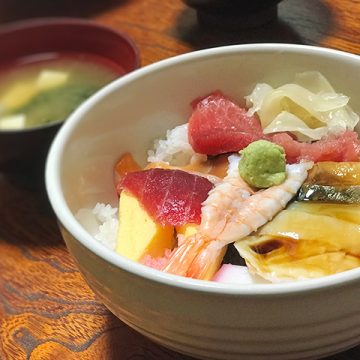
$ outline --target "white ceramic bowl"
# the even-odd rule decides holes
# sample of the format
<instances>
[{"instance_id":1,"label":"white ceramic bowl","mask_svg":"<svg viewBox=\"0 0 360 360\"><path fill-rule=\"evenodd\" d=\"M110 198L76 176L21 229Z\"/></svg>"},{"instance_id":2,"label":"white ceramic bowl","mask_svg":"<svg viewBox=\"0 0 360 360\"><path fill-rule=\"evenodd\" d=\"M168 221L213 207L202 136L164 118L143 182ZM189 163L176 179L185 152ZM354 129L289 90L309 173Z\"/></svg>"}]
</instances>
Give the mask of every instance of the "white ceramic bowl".
<instances>
[{"instance_id":1,"label":"white ceramic bowl","mask_svg":"<svg viewBox=\"0 0 360 360\"><path fill-rule=\"evenodd\" d=\"M185 354L208 359L310 359L323 357L356 345L360 342L360 269L314 280L282 284L231 285L187 279L150 269L119 256L101 245L81 227L73 215L80 207L94 206L97 201L116 204L116 196L113 185L112 173L114 163L123 152L130 151L143 163L154 138L164 136L166 130L187 121L190 111L190 101L215 89L220 89L234 98L240 99L249 92L257 82L268 82L277 85L291 79L296 72L307 70L320 70L338 90L351 96L351 104L355 111L360 111L359 73L360 60L358 56L322 48L294 45L258 44L216 48L187 54L166 60L138 70L110 84L83 104L69 119L58 134L49 153L46 171L46 180L48 195L61 225L63 236L70 252L75 258L81 271L92 288L108 308L125 323L156 342Z\"/></svg>"}]
</instances>

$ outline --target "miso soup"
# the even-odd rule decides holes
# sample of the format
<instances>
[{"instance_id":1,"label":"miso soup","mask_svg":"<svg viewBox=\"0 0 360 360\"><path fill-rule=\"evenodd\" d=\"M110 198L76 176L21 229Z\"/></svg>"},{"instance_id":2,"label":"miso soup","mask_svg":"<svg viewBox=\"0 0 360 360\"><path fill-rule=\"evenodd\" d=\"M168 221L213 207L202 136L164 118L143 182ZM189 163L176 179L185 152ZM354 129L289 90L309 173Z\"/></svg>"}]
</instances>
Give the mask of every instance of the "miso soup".
<instances>
[{"instance_id":1,"label":"miso soup","mask_svg":"<svg viewBox=\"0 0 360 360\"><path fill-rule=\"evenodd\" d=\"M102 87L124 73L123 69L116 64L94 55L74 53L50 53L18 59L15 63L3 65L0 69L0 130L13 130L33 127L56 121L63 121L86 99Z\"/></svg>"}]
</instances>

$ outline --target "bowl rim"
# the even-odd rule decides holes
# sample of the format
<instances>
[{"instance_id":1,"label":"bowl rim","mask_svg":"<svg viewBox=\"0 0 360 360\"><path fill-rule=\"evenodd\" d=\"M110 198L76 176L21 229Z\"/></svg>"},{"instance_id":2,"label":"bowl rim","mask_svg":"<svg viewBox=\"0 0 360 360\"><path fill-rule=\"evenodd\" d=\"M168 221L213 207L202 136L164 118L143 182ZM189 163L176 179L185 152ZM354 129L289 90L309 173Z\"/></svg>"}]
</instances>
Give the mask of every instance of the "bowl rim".
<instances>
[{"instance_id":1,"label":"bowl rim","mask_svg":"<svg viewBox=\"0 0 360 360\"><path fill-rule=\"evenodd\" d=\"M140 59L140 51L134 40L130 36L123 32L106 25L100 23L93 20L71 17L53 16L55 17L39 17L28 19L18 20L6 23L0 26L0 37L19 31L26 31L31 28L37 28L62 25L63 26L68 26L77 25L111 33L126 43L134 54L134 59L131 72L139 68L141 64ZM51 128L55 128L60 126L68 119L59 119L49 123L41 124L27 128L15 129L1 129L0 134L9 134L30 133L44 129ZM124 77L127 73L120 75Z\"/></svg>"},{"instance_id":2,"label":"bowl rim","mask_svg":"<svg viewBox=\"0 0 360 360\"><path fill-rule=\"evenodd\" d=\"M62 25L66 26L73 25L78 25L106 31L110 32L117 36L124 39L130 46L134 50L135 58L135 64L138 68L140 65L140 52L138 47L133 39L129 35L122 31L94 20L74 17L58 16L46 16L44 17L36 17L29 19L22 19L9 22L5 23L0 26L0 36L16 31L25 30L35 27L45 27L55 25Z\"/></svg>"},{"instance_id":3,"label":"bowl rim","mask_svg":"<svg viewBox=\"0 0 360 360\"><path fill-rule=\"evenodd\" d=\"M185 289L189 291L202 292L216 295L237 296L241 295L254 297L263 296L285 296L298 293L314 292L349 285L356 282L360 284L360 268L355 269L319 278L292 282L265 284L236 284L222 283L192 279L162 272L132 261L107 248L94 239L78 222L70 210L61 191L60 168L62 152L67 139L79 122L88 111L104 97L126 84L154 72L160 71L164 68L176 66L179 62L184 63L196 61L206 58L228 55L236 53L268 53L281 52L300 53L309 55L314 54L329 57L340 57L355 61L360 63L360 56L338 50L309 45L266 43L223 46L195 51L165 59L134 71L111 83L106 86L87 100L72 114L59 131L50 148L46 162L45 173L45 180L46 188L50 202L59 221L69 232L73 237L90 251L104 260L125 271L145 279L168 286Z\"/></svg>"}]
</instances>

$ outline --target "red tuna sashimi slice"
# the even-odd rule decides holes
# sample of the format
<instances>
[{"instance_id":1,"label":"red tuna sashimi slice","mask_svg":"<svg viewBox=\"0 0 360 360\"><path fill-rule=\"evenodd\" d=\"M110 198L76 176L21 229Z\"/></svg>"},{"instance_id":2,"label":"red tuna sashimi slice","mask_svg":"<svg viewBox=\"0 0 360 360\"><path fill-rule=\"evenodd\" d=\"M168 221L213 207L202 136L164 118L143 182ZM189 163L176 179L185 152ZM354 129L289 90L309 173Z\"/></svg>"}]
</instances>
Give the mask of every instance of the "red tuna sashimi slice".
<instances>
[{"instance_id":1,"label":"red tuna sashimi slice","mask_svg":"<svg viewBox=\"0 0 360 360\"><path fill-rule=\"evenodd\" d=\"M360 161L360 141L356 132L348 131L337 137L331 136L312 143L301 143L293 139L292 137L285 133L279 133L272 136L271 140L284 148L288 162L293 163L302 160L308 160L316 162L323 161L335 161L339 162L344 161Z\"/></svg>"},{"instance_id":2,"label":"red tuna sashimi slice","mask_svg":"<svg viewBox=\"0 0 360 360\"><path fill-rule=\"evenodd\" d=\"M176 226L191 223L199 224L201 220L201 203L207 198L208 192L212 189L213 185L210 181L203 177L178 170L154 168L147 170L128 173L124 177L119 184L117 188L119 190L125 189L134 195L144 207L150 216L157 222L163 225L171 225Z\"/></svg>"},{"instance_id":3,"label":"red tuna sashimi slice","mask_svg":"<svg viewBox=\"0 0 360 360\"><path fill-rule=\"evenodd\" d=\"M250 117L246 115L246 110L233 102L219 91L215 91L209 95L199 100L195 100L192 104L193 108L193 112L189 120L188 135L190 143L195 152L210 155L215 155L223 153L239 151L248 145L252 142L264 137L259 120L254 116Z\"/></svg>"}]
</instances>

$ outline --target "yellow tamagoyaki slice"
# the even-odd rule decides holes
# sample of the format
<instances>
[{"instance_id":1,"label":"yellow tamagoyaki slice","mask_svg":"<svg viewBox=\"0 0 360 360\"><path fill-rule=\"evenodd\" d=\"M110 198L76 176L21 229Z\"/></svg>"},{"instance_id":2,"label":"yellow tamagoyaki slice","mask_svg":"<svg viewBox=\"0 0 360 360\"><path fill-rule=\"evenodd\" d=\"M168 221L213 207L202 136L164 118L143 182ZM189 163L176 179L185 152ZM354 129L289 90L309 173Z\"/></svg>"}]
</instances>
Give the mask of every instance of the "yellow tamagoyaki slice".
<instances>
[{"instance_id":1,"label":"yellow tamagoyaki slice","mask_svg":"<svg viewBox=\"0 0 360 360\"><path fill-rule=\"evenodd\" d=\"M175 245L174 226L163 226L155 222L149 215L136 198L127 191L123 190L120 195L119 204L119 227L117 239L116 252L132 260L139 262L145 255L149 255L153 257L159 257L164 255L165 249L173 249Z\"/></svg>"}]
</instances>

